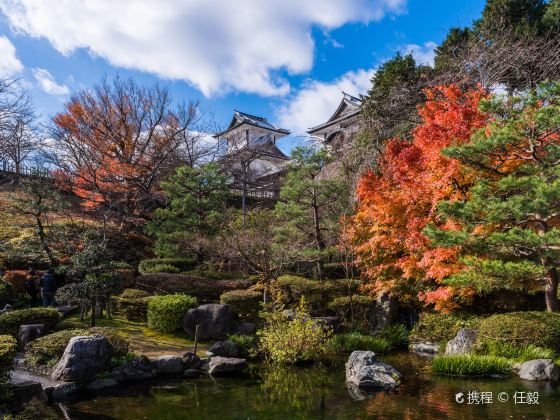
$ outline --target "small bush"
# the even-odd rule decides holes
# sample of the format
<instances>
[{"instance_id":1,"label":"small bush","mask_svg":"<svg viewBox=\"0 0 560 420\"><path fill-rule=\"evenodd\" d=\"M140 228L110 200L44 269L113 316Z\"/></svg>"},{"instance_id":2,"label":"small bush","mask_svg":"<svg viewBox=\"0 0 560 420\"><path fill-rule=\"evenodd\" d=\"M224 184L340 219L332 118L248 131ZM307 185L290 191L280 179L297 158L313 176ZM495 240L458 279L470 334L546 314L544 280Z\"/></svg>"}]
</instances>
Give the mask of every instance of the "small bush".
<instances>
[{"instance_id":1,"label":"small bush","mask_svg":"<svg viewBox=\"0 0 560 420\"><path fill-rule=\"evenodd\" d=\"M546 312L530 311L528 312L517 312L494 315L487 318L481 321L479 327L479 340L484 341L497 341L509 343L519 346L526 346L531 344L539 347L552 349L557 352L560 352L560 314Z\"/></svg>"},{"instance_id":2,"label":"small bush","mask_svg":"<svg viewBox=\"0 0 560 420\"><path fill-rule=\"evenodd\" d=\"M7 402L11 394L10 381L9 373L13 366L13 359L15 355L17 346L17 342L11 335L0 335L0 403Z\"/></svg>"},{"instance_id":3,"label":"small bush","mask_svg":"<svg viewBox=\"0 0 560 420\"><path fill-rule=\"evenodd\" d=\"M171 273L175 274L180 273L180 269L172 265L168 264L158 264L151 267L150 272L155 273Z\"/></svg>"},{"instance_id":4,"label":"small bush","mask_svg":"<svg viewBox=\"0 0 560 420\"><path fill-rule=\"evenodd\" d=\"M474 328L477 324L479 318L465 314L446 314L434 312L425 312L420 315L419 321L415 324L410 333L410 341L427 341L435 343L446 342L455 337L458 331L462 328Z\"/></svg>"},{"instance_id":5,"label":"small bush","mask_svg":"<svg viewBox=\"0 0 560 420\"><path fill-rule=\"evenodd\" d=\"M12 304L14 299L14 295L13 293L11 284L5 281L0 280L0 307L4 308L6 304Z\"/></svg>"},{"instance_id":6,"label":"small bush","mask_svg":"<svg viewBox=\"0 0 560 420\"><path fill-rule=\"evenodd\" d=\"M520 362L537 359L555 359L556 355L555 351L551 349L539 347L531 344L520 346L505 342L487 340L477 344L476 353L507 358Z\"/></svg>"},{"instance_id":7,"label":"small bush","mask_svg":"<svg viewBox=\"0 0 560 420\"><path fill-rule=\"evenodd\" d=\"M16 336L18 333L20 325L33 324L44 324L45 330L49 331L54 329L60 318L60 314L55 308L27 308L29 309L14 310L0 315L0 334L10 334Z\"/></svg>"},{"instance_id":8,"label":"small bush","mask_svg":"<svg viewBox=\"0 0 560 420\"><path fill-rule=\"evenodd\" d=\"M185 311L197 305L197 299L191 296L180 294L157 296L150 299L148 306L148 310L147 319L149 328L157 331L170 332L177 330L181 327L182 318Z\"/></svg>"},{"instance_id":9,"label":"small bush","mask_svg":"<svg viewBox=\"0 0 560 420\"><path fill-rule=\"evenodd\" d=\"M401 324L392 324L387 326L380 332L379 336L389 342L392 349L406 348L408 343L408 337L409 333L405 326Z\"/></svg>"},{"instance_id":10,"label":"small bush","mask_svg":"<svg viewBox=\"0 0 560 420\"><path fill-rule=\"evenodd\" d=\"M146 321L147 317L148 304L150 297L149 293L136 289L125 289L121 294L112 298L113 310L114 313L122 316L126 319L133 321Z\"/></svg>"},{"instance_id":11,"label":"small bush","mask_svg":"<svg viewBox=\"0 0 560 420\"><path fill-rule=\"evenodd\" d=\"M257 318L260 310L263 297L261 293L253 290L232 290L222 294L219 301L223 304L227 304L231 307L232 311L242 318L247 319L252 319Z\"/></svg>"},{"instance_id":12,"label":"small bush","mask_svg":"<svg viewBox=\"0 0 560 420\"><path fill-rule=\"evenodd\" d=\"M156 268L159 266L170 266L174 267L180 272L191 270L196 266L197 262L196 258L157 258L155 259L146 259L141 261L139 265L138 270L141 274L153 273L157 273Z\"/></svg>"},{"instance_id":13,"label":"small bush","mask_svg":"<svg viewBox=\"0 0 560 420\"><path fill-rule=\"evenodd\" d=\"M239 289L246 289L252 286L251 280L217 280L209 281L203 278L185 275L177 274L157 273L159 274L148 274L140 276L136 279L136 287L152 294L173 294L177 293L190 295L196 297L199 302L215 302L219 299L221 294L227 291Z\"/></svg>"},{"instance_id":14,"label":"small bush","mask_svg":"<svg viewBox=\"0 0 560 420\"><path fill-rule=\"evenodd\" d=\"M28 272L24 270L9 270L4 273L4 281L11 285L12 291L15 295L22 295L26 294L26 288L25 284L28 278Z\"/></svg>"},{"instance_id":15,"label":"small bush","mask_svg":"<svg viewBox=\"0 0 560 420\"><path fill-rule=\"evenodd\" d=\"M383 338L359 333L357 332L353 332L351 333L335 335L332 340L332 344L333 350L337 353L345 353L357 350L372 351L376 353L387 353L391 348L391 343L387 340Z\"/></svg>"},{"instance_id":16,"label":"small bush","mask_svg":"<svg viewBox=\"0 0 560 420\"><path fill-rule=\"evenodd\" d=\"M120 335L116 329L107 327L93 327L88 329L88 335L101 335L107 338L113 348L113 354L118 357L124 356L128 353L129 343L122 335Z\"/></svg>"},{"instance_id":17,"label":"small bush","mask_svg":"<svg viewBox=\"0 0 560 420\"><path fill-rule=\"evenodd\" d=\"M142 290L131 288L127 288L129 289L124 289L123 291L118 297L126 299L132 299L148 297L151 295L147 292Z\"/></svg>"},{"instance_id":18,"label":"small bush","mask_svg":"<svg viewBox=\"0 0 560 420\"><path fill-rule=\"evenodd\" d=\"M511 363L508 359L500 357L485 355L451 355L447 356L437 356L432 359L431 365L434 372L439 374L459 376L484 376L498 374L504 375L510 373L511 369Z\"/></svg>"},{"instance_id":19,"label":"small bush","mask_svg":"<svg viewBox=\"0 0 560 420\"><path fill-rule=\"evenodd\" d=\"M72 329L82 329L85 327L84 326L81 322L77 321L67 320L67 319L59 322L55 327L55 331L60 331Z\"/></svg>"},{"instance_id":20,"label":"small bush","mask_svg":"<svg viewBox=\"0 0 560 420\"><path fill-rule=\"evenodd\" d=\"M255 335L241 335L235 334L229 336L228 339L234 343L239 347L241 353L240 356L241 357L247 358L255 356L257 352L258 337Z\"/></svg>"},{"instance_id":21,"label":"small bush","mask_svg":"<svg viewBox=\"0 0 560 420\"><path fill-rule=\"evenodd\" d=\"M329 302L328 307L331 311L341 318L343 325L351 329L355 329L357 328L365 331L367 329L369 322L369 314L373 304L376 301L371 296L355 294L351 296L344 296L338 297ZM353 317L354 323L352 323L352 311L354 315Z\"/></svg>"},{"instance_id":22,"label":"small bush","mask_svg":"<svg viewBox=\"0 0 560 420\"><path fill-rule=\"evenodd\" d=\"M183 274L199 277L211 280L224 280L243 279L247 277L244 274L232 272L227 272L211 270L203 270L198 269L194 270L191 270Z\"/></svg>"},{"instance_id":23,"label":"small bush","mask_svg":"<svg viewBox=\"0 0 560 420\"><path fill-rule=\"evenodd\" d=\"M268 360L278 363L296 363L302 361L320 360L328 353L330 340L332 333L330 329L312 320L307 313L307 307L303 297L292 320L282 312L277 311L265 313L266 326L256 334L259 336L259 349Z\"/></svg>"},{"instance_id":24,"label":"small bush","mask_svg":"<svg viewBox=\"0 0 560 420\"><path fill-rule=\"evenodd\" d=\"M44 365L56 363L62 355L68 343L72 337L79 336L89 335L87 328L81 329L73 329L56 332L36 339L27 344L26 349L26 354L25 358L26 362L32 365Z\"/></svg>"}]
</instances>

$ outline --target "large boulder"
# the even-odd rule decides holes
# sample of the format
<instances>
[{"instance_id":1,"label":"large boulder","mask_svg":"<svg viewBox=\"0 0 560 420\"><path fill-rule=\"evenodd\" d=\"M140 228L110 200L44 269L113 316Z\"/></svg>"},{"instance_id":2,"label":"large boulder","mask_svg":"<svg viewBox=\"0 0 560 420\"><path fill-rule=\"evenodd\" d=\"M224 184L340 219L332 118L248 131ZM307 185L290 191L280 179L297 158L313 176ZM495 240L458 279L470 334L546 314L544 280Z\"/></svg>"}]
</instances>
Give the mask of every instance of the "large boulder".
<instances>
[{"instance_id":1,"label":"large boulder","mask_svg":"<svg viewBox=\"0 0 560 420\"><path fill-rule=\"evenodd\" d=\"M183 364L186 369L196 369L200 367L201 361L199 357L195 354L192 352L185 352L182 357L182 360Z\"/></svg>"},{"instance_id":2,"label":"large boulder","mask_svg":"<svg viewBox=\"0 0 560 420\"><path fill-rule=\"evenodd\" d=\"M233 342L229 340L224 341L219 341L215 342L209 350L208 349L207 355L212 356L233 357L237 357L241 354L241 350L238 345Z\"/></svg>"},{"instance_id":3,"label":"large boulder","mask_svg":"<svg viewBox=\"0 0 560 420\"><path fill-rule=\"evenodd\" d=\"M357 388L366 389L381 389L388 390L396 388L400 382L400 373L393 367L377 360L374 352L368 351L353 351L350 356L346 364L346 382L349 388L353 389Z\"/></svg>"},{"instance_id":4,"label":"large boulder","mask_svg":"<svg viewBox=\"0 0 560 420\"><path fill-rule=\"evenodd\" d=\"M24 351L27 344L32 341L40 337L44 334L44 324L31 324L29 325L20 325L18 335L18 348L20 351Z\"/></svg>"},{"instance_id":5,"label":"large boulder","mask_svg":"<svg viewBox=\"0 0 560 420\"><path fill-rule=\"evenodd\" d=\"M172 355L164 355L156 358L152 361L154 362L157 374L175 374L183 372L183 362L181 357Z\"/></svg>"},{"instance_id":6,"label":"large boulder","mask_svg":"<svg viewBox=\"0 0 560 420\"><path fill-rule=\"evenodd\" d=\"M213 375L239 373L247 368L247 363L246 359L238 358L230 358L217 356L210 359L208 373L211 375Z\"/></svg>"},{"instance_id":7,"label":"large boulder","mask_svg":"<svg viewBox=\"0 0 560 420\"><path fill-rule=\"evenodd\" d=\"M113 349L106 337L99 335L92 336L78 336L71 339L66 347L62 357L56 366L52 374L52 379L68 382L86 382L94 379L97 374L105 370L109 363L113 353Z\"/></svg>"},{"instance_id":8,"label":"large boulder","mask_svg":"<svg viewBox=\"0 0 560 420\"><path fill-rule=\"evenodd\" d=\"M31 380L27 380L12 384L12 395L10 401L14 406L19 407L25 406L29 402L34 398L39 400L43 402L47 402L48 398L40 382Z\"/></svg>"},{"instance_id":9,"label":"large boulder","mask_svg":"<svg viewBox=\"0 0 560 420\"><path fill-rule=\"evenodd\" d=\"M118 382L122 382L142 380L150 379L156 377L156 365L145 356L136 356L129 363L116 367L111 371L110 376Z\"/></svg>"},{"instance_id":10,"label":"large boulder","mask_svg":"<svg viewBox=\"0 0 560 420\"><path fill-rule=\"evenodd\" d=\"M98 391L113 387L118 385L118 383L115 379L108 377L109 378L98 379L91 382L85 386L86 390L95 392Z\"/></svg>"},{"instance_id":11,"label":"large boulder","mask_svg":"<svg viewBox=\"0 0 560 420\"><path fill-rule=\"evenodd\" d=\"M387 326L395 322L398 314L398 307L397 300L387 291L382 291L378 296L375 303L370 312L368 321L370 329L372 333L377 333L384 329Z\"/></svg>"},{"instance_id":12,"label":"large boulder","mask_svg":"<svg viewBox=\"0 0 560 420\"><path fill-rule=\"evenodd\" d=\"M458 332L455 338L447 342L445 353L446 355L465 354L471 353L474 348L478 335L478 331L473 329L465 328L461 328Z\"/></svg>"},{"instance_id":13,"label":"large boulder","mask_svg":"<svg viewBox=\"0 0 560 420\"><path fill-rule=\"evenodd\" d=\"M518 374L521 379L533 381L543 381L547 380L556 381L559 379L560 373L559 367L550 359L535 359L522 363Z\"/></svg>"},{"instance_id":14,"label":"large boulder","mask_svg":"<svg viewBox=\"0 0 560 420\"><path fill-rule=\"evenodd\" d=\"M192 309L187 310L184 315L182 324L184 329L189 335L194 336L196 329L196 325L199 325L199 333L198 338L201 340L221 340L226 339L229 333L233 331L233 313L228 305L220 304L205 304Z\"/></svg>"}]
</instances>

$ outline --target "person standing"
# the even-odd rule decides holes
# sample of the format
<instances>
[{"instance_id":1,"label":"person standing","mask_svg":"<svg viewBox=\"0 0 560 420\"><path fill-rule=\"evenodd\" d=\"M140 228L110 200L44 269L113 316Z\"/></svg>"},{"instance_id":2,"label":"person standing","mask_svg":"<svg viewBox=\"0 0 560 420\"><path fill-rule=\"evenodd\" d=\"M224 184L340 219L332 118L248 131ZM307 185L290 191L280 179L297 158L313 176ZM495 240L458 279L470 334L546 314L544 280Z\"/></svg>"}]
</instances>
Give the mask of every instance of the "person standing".
<instances>
[{"instance_id":1,"label":"person standing","mask_svg":"<svg viewBox=\"0 0 560 420\"><path fill-rule=\"evenodd\" d=\"M54 296L56 291L56 284L54 274L54 270L50 269L41 277L39 284L41 291L43 299L43 306L47 307L52 305L54 300Z\"/></svg>"},{"instance_id":2,"label":"person standing","mask_svg":"<svg viewBox=\"0 0 560 420\"><path fill-rule=\"evenodd\" d=\"M36 284L36 272L32 269L30 269L28 273L28 277L25 285L27 293L30 296L31 300L31 306L36 308L37 304L37 296L38 292Z\"/></svg>"}]
</instances>

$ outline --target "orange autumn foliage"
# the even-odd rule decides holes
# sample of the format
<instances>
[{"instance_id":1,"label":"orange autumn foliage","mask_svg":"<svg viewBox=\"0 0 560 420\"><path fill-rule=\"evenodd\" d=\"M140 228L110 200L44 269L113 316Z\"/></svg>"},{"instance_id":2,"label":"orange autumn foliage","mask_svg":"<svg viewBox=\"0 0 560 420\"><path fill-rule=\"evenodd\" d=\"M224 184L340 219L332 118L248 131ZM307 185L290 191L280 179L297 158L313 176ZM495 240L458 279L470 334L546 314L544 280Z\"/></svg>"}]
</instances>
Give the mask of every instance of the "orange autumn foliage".
<instances>
[{"instance_id":1,"label":"orange autumn foliage","mask_svg":"<svg viewBox=\"0 0 560 420\"><path fill-rule=\"evenodd\" d=\"M436 87L425 91L428 100L418 111L423 122L414 129L412 141L395 138L386 144L377 172L369 172L362 177L358 189L358 207L349 229L357 259L363 273L370 281L366 288L374 293L384 289L391 290L403 299L414 300L420 299L427 303L435 303L439 309L449 308L455 290L441 284L445 278L461 269L461 264L457 261L458 248L430 248L428 240L422 231L428 223L434 223L445 228L454 229L453 224L444 225L437 215L437 201L463 199L467 187L472 183L472 172L465 172L459 162L441 155L441 150L449 145L467 142L473 131L485 125L486 115L477 109L480 100L485 97L485 92L480 89L463 92L459 87L452 85Z\"/></svg>"}]
</instances>

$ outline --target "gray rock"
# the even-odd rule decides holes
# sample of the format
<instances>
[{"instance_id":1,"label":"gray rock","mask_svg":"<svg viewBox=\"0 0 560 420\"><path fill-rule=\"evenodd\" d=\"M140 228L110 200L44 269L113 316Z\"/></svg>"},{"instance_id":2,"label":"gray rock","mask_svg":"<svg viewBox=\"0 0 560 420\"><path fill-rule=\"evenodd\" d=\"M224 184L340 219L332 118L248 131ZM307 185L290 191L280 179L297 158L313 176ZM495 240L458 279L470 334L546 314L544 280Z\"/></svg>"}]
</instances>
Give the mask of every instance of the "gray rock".
<instances>
[{"instance_id":1,"label":"gray rock","mask_svg":"<svg viewBox=\"0 0 560 420\"><path fill-rule=\"evenodd\" d=\"M227 340L225 341L219 341L215 342L209 350L208 349L207 355L211 356L234 357L238 357L240 354L240 349L238 345L231 341Z\"/></svg>"},{"instance_id":2,"label":"gray rock","mask_svg":"<svg viewBox=\"0 0 560 420\"><path fill-rule=\"evenodd\" d=\"M172 355L165 355L157 357L153 360L156 370L156 374L175 374L183 372L183 362L181 357Z\"/></svg>"},{"instance_id":3,"label":"gray rock","mask_svg":"<svg viewBox=\"0 0 560 420\"><path fill-rule=\"evenodd\" d=\"M192 352L187 352L183 354L182 359L183 364L185 368L190 369L188 368L193 368L195 369L199 367L201 363L200 359L197 355Z\"/></svg>"},{"instance_id":4,"label":"gray rock","mask_svg":"<svg viewBox=\"0 0 560 420\"><path fill-rule=\"evenodd\" d=\"M388 390L396 388L400 382L400 373L393 367L377 360L374 352L368 351L353 351L346 364L346 382L349 388L382 389Z\"/></svg>"},{"instance_id":5,"label":"gray rock","mask_svg":"<svg viewBox=\"0 0 560 420\"><path fill-rule=\"evenodd\" d=\"M455 338L447 342L445 353L446 355L465 354L471 353L474 348L478 335L478 331L473 329L465 328L461 328L458 332Z\"/></svg>"},{"instance_id":6,"label":"gray rock","mask_svg":"<svg viewBox=\"0 0 560 420\"><path fill-rule=\"evenodd\" d=\"M184 373L184 377L188 379L195 378L199 378L203 373L203 371L196 369L186 369Z\"/></svg>"},{"instance_id":7,"label":"gray rock","mask_svg":"<svg viewBox=\"0 0 560 420\"><path fill-rule=\"evenodd\" d=\"M257 329L256 324L255 324L251 322L243 322L238 326L236 330L236 334L243 335L254 335Z\"/></svg>"},{"instance_id":8,"label":"gray rock","mask_svg":"<svg viewBox=\"0 0 560 420\"><path fill-rule=\"evenodd\" d=\"M141 380L154 378L156 375L156 366L145 356L137 356L129 363L116 367L111 371L110 376L118 382L123 382Z\"/></svg>"},{"instance_id":9,"label":"gray rock","mask_svg":"<svg viewBox=\"0 0 560 420\"><path fill-rule=\"evenodd\" d=\"M544 380L556 381L559 379L560 373L559 367L554 363L552 359L535 359L522 363L518 374L521 379L533 381L546 381Z\"/></svg>"},{"instance_id":10,"label":"gray rock","mask_svg":"<svg viewBox=\"0 0 560 420\"><path fill-rule=\"evenodd\" d=\"M81 390L84 384L80 384L73 382L66 382L62 383L46 388L45 390L50 399L57 401L59 400L63 400Z\"/></svg>"},{"instance_id":11,"label":"gray rock","mask_svg":"<svg viewBox=\"0 0 560 420\"><path fill-rule=\"evenodd\" d=\"M221 340L226 339L229 333L233 332L233 314L229 305L217 304L205 304L189 310L185 312L182 324L184 330L191 336L195 336L196 325L199 325L199 340Z\"/></svg>"},{"instance_id":12,"label":"gray rock","mask_svg":"<svg viewBox=\"0 0 560 420\"><path fill-rule=\"evenodd\" d=\"M210 375L229 374L234 373L239 373L247 368L247 363L246 359L236 358L230 358L217 356L210 359L208 371Z\"/></svg>"},{"instance_id":13,"label":"gray rock","mask_svg":"<svg viewBox=\"0 0 560 420\"><path fill-rule=\"evenodd\" d=\"M118 385L118 382L112 378L108 377L110 378L99 379L92 382L91 382L85 386L85 390L86 389L90 391L95 391L111 387Z\"/></svg>"},{"instance_id":14,"label":"gray rock","mask_svg":"<svg viewBox=\"0 0 560 420\"><path fill-rule=\"evenodd\" d=\"M23 381L16 383L12 384L12 395L10 400L12 404L18 407L22 407L30 401L35 398L46 403L48 399L47 395L43 389L41 382L31 381Z\"/></svg>"},{"instance_id":15,"label":"gray rock","mask_svg":"<svg viewBox=\"0 0 560 420\"><path fill-rule=\"evenodd\" d=\"M378 296L375 303L372 307L369 314L369 326L372 333L377 333L384 329L387 326L391 324L396 320L398 313L398 305L396 299L390 295L389 291L382 291Z\"/></svg>"},{"instance_id":16,"label":"gray rock","mask_svg":"<svg viewBox=\"0 0 560 420\"><path fill-rule=\"evenodd\" d=\"M69 342L64 352L62 357L56 366L52 374L52 379L68 382L86 382L94 379L97 374L103 372L107 367L112 355L113 350L111 345L105 337L100 335L82 336L73 337Z\"/></svg>"},{"instance_id":17,"label":"gray rock","mask_svg":"<svg viewBox=\"0 0 560 420\"><path fill-rule=\"evenodd\" d=\"M411 351L423 356L433 356L439 352L439 345L437 344L425 341L426 342L414 342L410 344Z\"/></svg>"},{"instance_id":18,"label":"gray rock","mask_svg":"<svg viewBox=\"0 0 560 420\"><path fill-rule=\"evenodd\" d=\"M32 324L28 325L22 325L19 327L18 338L18 348L20 351L24 351L27 344L32 341L40 337L44 334L44 324Z\"/></svg>"}]
</instances>

